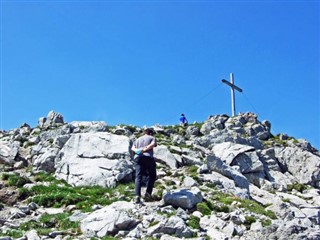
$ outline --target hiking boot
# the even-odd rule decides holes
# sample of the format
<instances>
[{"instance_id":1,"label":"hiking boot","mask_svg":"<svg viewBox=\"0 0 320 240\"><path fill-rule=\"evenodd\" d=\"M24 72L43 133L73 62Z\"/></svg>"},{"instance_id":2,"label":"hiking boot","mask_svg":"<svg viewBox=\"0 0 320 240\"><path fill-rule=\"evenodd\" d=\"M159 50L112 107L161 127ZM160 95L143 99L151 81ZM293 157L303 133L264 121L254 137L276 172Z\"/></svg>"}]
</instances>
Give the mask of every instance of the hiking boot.
<instances>
[{"instance_id":1,"label":"hiking boot","mask_svg":"<svg viewBox=\"0 0 320 240\"><path fill-rule=\"evenodd\" d=\"M146 192L144 196L145 203L146 202L152 202L154 200L151 194L147 192Z\"/></svg>"},{"instance_id":2,"label":"hiking boot","mask_svg":"<svg viewBox=\"0 0 320 240\"><path fill-rule=\"evenodd\" d=\"M136 196L134 200L134 202L138 204L139 203L141 202L140 196Z\"/></svg>"}]
</instances>

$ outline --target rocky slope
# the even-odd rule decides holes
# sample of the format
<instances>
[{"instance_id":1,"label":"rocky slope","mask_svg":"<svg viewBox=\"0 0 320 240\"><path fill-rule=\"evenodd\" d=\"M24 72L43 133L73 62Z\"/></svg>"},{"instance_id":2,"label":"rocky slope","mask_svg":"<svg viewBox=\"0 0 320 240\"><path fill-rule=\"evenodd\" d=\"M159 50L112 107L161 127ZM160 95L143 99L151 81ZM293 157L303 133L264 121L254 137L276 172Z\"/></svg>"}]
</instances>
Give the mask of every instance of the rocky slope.
<instances>
[{"instance_id":1,"label":"rocky slope","mask_svg":"<svg viewBox=\"0 0 320 240\"><path fill-rule=\"evenodd\" d=\"M276 136L271 135L271 123L267 121L259 121L256 115L248 113L232 117L225 115L210 116L202 123L193 124L186 127L174 126L153 126L159 144L154 153L157 163L157 179L154 191L155 201L133 204L133 154L129 151L133 141L142 134L142 129L135 126L109 126L104 122L77 122L65 123L61 114L51 111L47 117L40 118L37 127L31 128L27 123L14 130L0 131L0 239L174 239L190 238L199 239L320 239L320 155L318 150L314 148L306 140L298 140L283 134Z\"/></svg>"}]
</instances>

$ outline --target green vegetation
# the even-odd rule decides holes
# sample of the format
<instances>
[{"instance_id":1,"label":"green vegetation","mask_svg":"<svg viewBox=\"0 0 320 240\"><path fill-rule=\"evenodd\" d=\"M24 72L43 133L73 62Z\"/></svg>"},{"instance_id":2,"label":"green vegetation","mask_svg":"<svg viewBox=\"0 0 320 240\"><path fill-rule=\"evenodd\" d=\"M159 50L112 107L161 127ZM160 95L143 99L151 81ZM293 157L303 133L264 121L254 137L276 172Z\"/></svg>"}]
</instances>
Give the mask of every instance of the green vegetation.
<instances>
[{"instance_id":1,"label":"green vegetation","mask_svg":"<svg viewBox=\"0 0 320 240\"><path fill-rule=\"evenodd\" d=\"M35 144L33 143L32 143L29 141L25 141L23 145L24 148L27 148Z\"/></svg>"},{"instance_id":2,"label":"green vegetation","mask_svg":"<svg viewBox=\"0 0 320 240\"><path fill-rule=\"evenodd\" d=\"M152 221L149 226L150 227L157 225L159 222L160 221Z\"/></svg>"},{"instance_id":3,"label":"green vegetation","mask_svg":"<svg viewBox=\"0 0 320 240\"><path fill-rule=\"evenodd\" d=\"M199 180L199 175L197 171L198 171L198 167L193 165L194 166L190 166L187 170L187 174L192 178L197 181Z\"/></svg>"},{"instance_id":4,"label":"green vegetation","mask_svg":"<svg viewBox=\"0 0 320 240\"><path fill-rule=\"evenodd\" d=\"M77 208L85 212L91 211L91 207L98 204L103 206L108 205L116 201L118 201L120 196L124 198L121 199L125 201L130 201L134 194L134 183L123 185L125 184L120 184L115 188L106 188L99 186L88 186L74 187L67 184L62 181L55 180L50 176L45 176L45 174L41 174L36 177L36 179L43 179L50 180L52 184L46 185L36 185L29 189L23 188L19 188L20 199L22 200L27 199L27 202L34 202L41 206L48 207L60 207L70 205L76 205Z\"/></svg>"},{"instance_id":5,"label":"green vegetation","mask_svg":"<svg viewBox=\"0 0 320 240\"><path fill-rule=\"evenodd\" d=\"M31 180L29 178L22 176L21 176L17 173L7 174L9 173L3 173L2 176L2 180L7 181L7 184L10 186L21 187L25 185L27 183L31 183Z\"/></svg>"},{"instance_id":6,"label":"green vegetation","mask_svg":"<svg viewBox=\"0 0 320 240\"><path fill-rule=\"evenodd\" d=\"M265 208L261 205L254 201L246 199L240 201L241 204L240 205L241 208L244 208L254 213L261 214L266 216L272 219L277 219L275 213L269 210L265 210Z\"/></svg>"},{"instance_id":7,"label":"green vegetation","mask_svg":"<svg viewBox=\"0 0 320 240\"><path fill-rule=\"evenodd\" d=\"M254 216L246 216L245 219L244 225L246 225L248 229L249 227L250 229L251 224L255 222L256 222L256 220Z\"/></svg>"},{"instance_id":8,"label":"green vegetation","mask_svg":"<svg viewBox=\"0 0 320 240\"><path fill-rule=\"evenodd\" d=\"M292 191L294 189L299 192L301 193L308 188L307 187L307 186L303 184L297 183L293 183L295 184L289 184L287 185L287 189L288 191Z\"/></svg>"},{"instance_id":9,"label":"green vegetation","mask_svg":"<svg viewBox=\"0 0 320 240\"><path fill-rule=\"evenodd\" d=\"M157 210L157 214L168 217L168 218L172 216L176 216L177 212L176 210L170 211L166 211L164 212L160 210Z\"/></svg>"},{"instance_id":10,"label":"green vegetation","mask_svg":"<svg viewBox=\"0 0 320 240\"><path fill-rule=\"evenodd\" d=\"M196 209L204 215L210 215L213 209L211 204L208 202L201 202L196 205Z\"/></svg>"},{"instance_id":11,"label":"green vegetation","mask_svg":"<svg viewBox=\"0 0 320 240\"><path fill-rule=\"evenodd\" d=\"M263 143L268 146L273 146L271 145L276 144L286 147L288 146L288 142L291 141L296 144L300 142L296 139L292 137L289 137L288 135L287 139L284 140L280 139L281 135L282 134L277 134L279 135L273 136Z\"/></svg>"},{"instance_id":12,"label":"green vegetation","mask_svg":"<svg viewBox=\"0 0 320 240\"><path fill-rule=\"evenodd\" d=\"M81 233L79 226L79 222L73 222L69 220L70 214L71 213L61 213L57 214L44 214L40 217L38 221L29 221L21 224L19 228L19 229L7 231L8 232L1 232L0 230L0 236L8 236L15 239L17 238L21 238L24 234L24 232L32 230L36 230L39 235L48 235L51 231L52 233L52 228L54 228L59 231L59 230L64 231L69 230L67 231L71 233L77 235Z\"/></svg>"},{"instance_id":13,"label":"green vegetation","mask_svg":"<svg viewBox=\"0 0 320 240\"><path fill-rule=\"evenodd\" d=\"M37 182L49 182L57 184L62 184L67 185L67 182L65 180L61 180L57 179L53 176L44 172L40 172L36 174L33 178L34 181Z\"/></svg>"},{"instance_id":14,"label":"green vegetation","mask_svg":"<svg viewBox=\"0 0 320 240\"><path fill-rule=\"evenodd\" d=\"M40 217L39 221L31 221L21 224L20 227L23 231L28 231L34 229L36 230L38 234L43 235L47 235L52 231L52 227L58 230L67 230L75 234L80 234L79 223L80 222L74 222L70 221L69 216L70 218L70 213L61 213L57 214L44 214Z\"/></svg>"},{"instance_id":15,"label":"green vegetation","mask_svg":"<svg viewBox=\"0 0 320 240\"><path fill-rule=\"evenodd\" d=\"M200 218L199 218L195 216L191 215L188 221L187 222L187 226L188 226L194 229L199 229L200 227Z\"/></svg>"},{"instance_id":16,"label":"green vegetation","mask_svg":"<svg viewBox=\"0 0 320 240\"><path fill-rule=\"evenodd\" d=\"M273 212L269 210L265 210L265 207L256 202L252 200L246 199L241 199L234 196L230 195L217 191L215 191L213 198L215 200L225 204L226 205L231 205L231 203L236 202L240 203L236 206L249 210L251 212L258 214L264 215L272 219L276 219L277 218L274 212Z\"/></svg>"},{"instance_id":17,"label":"green vegetation","mask_svg":"<svg viewBox=\"0 0 320 240\"><path fill-rule=\"evenodd\" d=\"M137 131L137 127L132 125L120 124L119 127L127 129L132 133L136 132Z\"/></svg>"},{"instance_id":18,"label":"green vegetation","mask_svg":"<svg viewBox=\"0 0 320 240\"><path fill-rule=\"evenodd\" d=\"M261 222L262 226L265 227L270 226L272 222L270 219L263 219Z\"/></svg>"},{"instance_id":19,"label":"green vegetation","mask_svg":"<svg viewBox=\"0 0 320 240\"><path fill-rule=\"evenodd\" d=\"M6 236L10 237L14 239L21 238L23 235L23 231L19 230L12 229L14 230L5 231L7 232L2 232L2 230L0 230L0 236Z\"/></svg>"},{"instance_id":20,"label":"green vegetation","mask_svg":"<svg viewBox=\"0 0 320 240\"><path fill-rule=\"evenodd\" d=\"M116 240L120 239L115 237L109 236L104 236L106 237L98 238L90 238L90 240Z\"/></svg>"},{"instance_id":21,"label":"green vegetation","mask_svg":"<svg viewBox=\"0 0 320 240\"><path fill-rule=\"evenodd\" d=\"M204 122L197 123L197 122L193 124L190 125L200 128L198 129L202 129L201 128L204 123Z\"/></svg>"}]
</instances>

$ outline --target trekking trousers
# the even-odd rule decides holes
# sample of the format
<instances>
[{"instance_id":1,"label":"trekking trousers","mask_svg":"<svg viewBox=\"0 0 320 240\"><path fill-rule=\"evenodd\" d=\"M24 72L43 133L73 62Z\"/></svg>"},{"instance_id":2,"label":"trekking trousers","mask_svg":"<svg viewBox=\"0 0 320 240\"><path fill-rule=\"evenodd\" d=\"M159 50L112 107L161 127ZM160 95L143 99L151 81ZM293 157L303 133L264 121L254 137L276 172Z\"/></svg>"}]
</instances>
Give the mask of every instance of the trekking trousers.
<instances>
[{"instance_id":1,"label":"trekking trousers","mask_svg":"<svg viewBox=\"0 0 320 240\"><path fill-rule=\"evenodd\" d=\"M139 156L134 160L135 162L134 167L135 165L135 192L136 196L141 196L141 191L142 179L144 175L148 175L147 181L147 185L146 192L148 192L151 196L156 178L156 164L154 158L152 157L141 155L143 156Z\"/></svg>"}]
</instances>

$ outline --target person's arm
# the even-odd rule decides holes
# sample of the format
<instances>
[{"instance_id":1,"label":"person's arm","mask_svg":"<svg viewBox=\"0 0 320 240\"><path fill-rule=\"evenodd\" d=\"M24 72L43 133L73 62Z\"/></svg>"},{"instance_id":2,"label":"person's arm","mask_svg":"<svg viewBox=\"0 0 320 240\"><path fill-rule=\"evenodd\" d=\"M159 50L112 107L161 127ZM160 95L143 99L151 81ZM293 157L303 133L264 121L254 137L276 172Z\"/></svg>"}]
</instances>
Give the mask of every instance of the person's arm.
<instances>
[{"instance_id":1,"label":"person's arm","mask_svg":"<svg viewBox=\"0 0 320 240\"><path fill-rule=\"evenodd\" d=\"M153 142L145 147L144 147L142 151L145 152L146 152L152 149L157 146L157 144L155 140L154 142Z\"/></svg>"}]
</instances>

